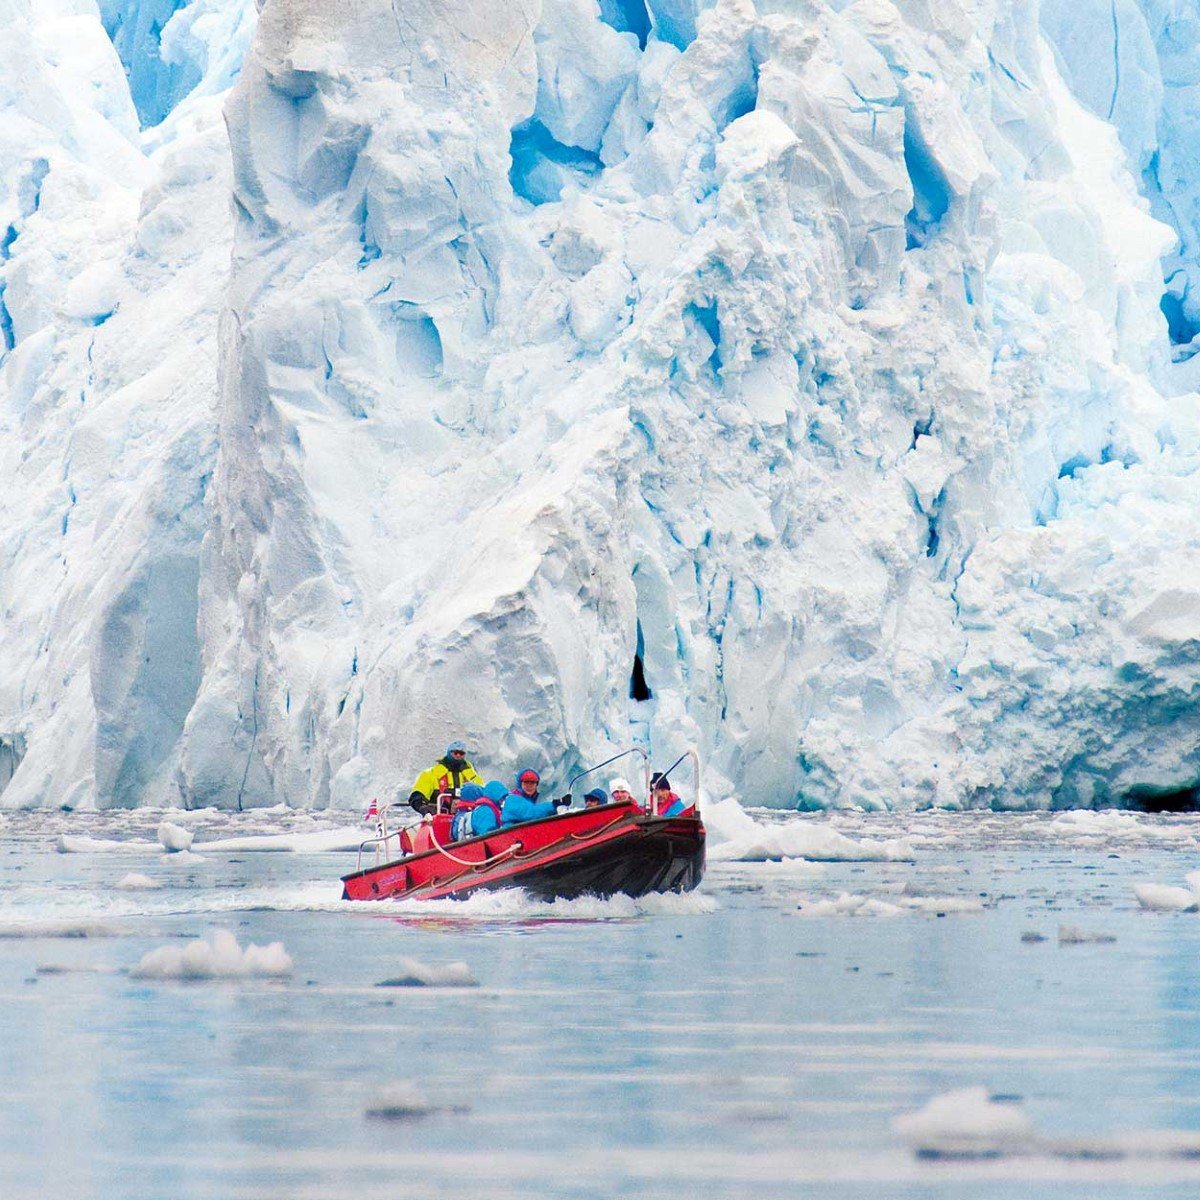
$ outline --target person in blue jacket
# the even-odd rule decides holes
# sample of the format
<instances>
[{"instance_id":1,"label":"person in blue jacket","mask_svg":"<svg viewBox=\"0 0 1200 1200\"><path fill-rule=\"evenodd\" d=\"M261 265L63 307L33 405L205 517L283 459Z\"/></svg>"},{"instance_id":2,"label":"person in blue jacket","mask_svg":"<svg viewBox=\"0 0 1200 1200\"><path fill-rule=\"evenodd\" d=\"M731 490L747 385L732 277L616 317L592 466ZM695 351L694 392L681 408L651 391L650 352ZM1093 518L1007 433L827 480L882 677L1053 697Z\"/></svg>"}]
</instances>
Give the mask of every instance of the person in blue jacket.
<instances>
[{"instance_id":1,"label":"person in blue jacket","mask_svg":"<svg viewBox=\"0 0 1200 1200\"><path fill-rule=\"evenodd\" d=\"M517 786L504 800L502 812L502 824L507 825L554 816L557 808L569 806L571 799L570 794L552 801L540 801L540 774L532 768L526 768L519 772L516 779Z\"/></svg>"},{"instance_id":2,"label":"person in blue jacket","mask_svg":"<svg viewBox=\"0 0 1200 1200\"><path fill-rule=\"evenodd\" d=\"M452 827L452 839L456 841L490 832L499 826L499 806L506 790L502 784L486 787L473 783L467 783L462 787L459 807L455 811ZM494 787L499 787L501 796L497 799Z\"/></svg>"}]
</instances>

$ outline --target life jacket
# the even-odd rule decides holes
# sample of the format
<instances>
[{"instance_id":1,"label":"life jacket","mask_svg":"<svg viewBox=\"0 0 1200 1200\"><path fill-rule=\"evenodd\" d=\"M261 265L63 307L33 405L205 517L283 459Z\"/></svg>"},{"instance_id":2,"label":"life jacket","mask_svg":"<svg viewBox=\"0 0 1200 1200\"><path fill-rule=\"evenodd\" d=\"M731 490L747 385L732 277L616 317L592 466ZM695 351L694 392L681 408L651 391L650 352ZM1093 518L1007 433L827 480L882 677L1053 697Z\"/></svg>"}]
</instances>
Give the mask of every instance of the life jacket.
<instances>
[{"instance_id":1,"label":"life jacket","mask_svg":"<svg viewBox=\"0 0 1200 1200\"><path fill-rule=\"evenodd\" d=\"M485 796L474 800L464 800L460 798L454 802L452 832L453 840L458 841L498 827L501 820L501 809L495 802ZM476 812L484 813L489 811L495 819L487 829L475 829L476 822L474 816Z\"/></svg>"},{"instance_id":2,"label":"life jacket","mask_svg":"<svg viewBox=\"0 0 1200 1200\"><path fill-rule=\"evenodd\" d=\"M673 805L681 803L681 798L673 792L669 792L665 801L659 801L655 798L654 807L656 816L664 816ZM694 815L694 805L682 808L679 812L671 814L677 816Z\"/></svg>"}]
</instances>

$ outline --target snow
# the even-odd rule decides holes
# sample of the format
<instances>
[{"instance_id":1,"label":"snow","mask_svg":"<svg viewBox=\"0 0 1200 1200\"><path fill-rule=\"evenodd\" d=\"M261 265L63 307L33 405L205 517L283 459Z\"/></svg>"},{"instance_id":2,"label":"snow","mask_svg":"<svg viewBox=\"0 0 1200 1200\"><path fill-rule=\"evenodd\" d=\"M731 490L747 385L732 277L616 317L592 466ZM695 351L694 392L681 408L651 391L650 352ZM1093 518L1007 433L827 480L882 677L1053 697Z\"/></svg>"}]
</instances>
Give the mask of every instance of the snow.
<instances>
[{"instance_id":1,"label":"snow","mask_svg":"<svg viewBox=\"0 0 1200 1200\"><path fill-rule=\"evenodd\" d=\"M294 966L280 941L264 946L249 944L242 950L232 932L216 929L209 940L198 940L183 947L164 946L146 953L130 973L131 978L165 980L186 980L267 978L289 976Z\"/></svg>"},{"instance_id":2,"label":"snow","mask_svg":"<svg viewBox=\"0 0 1200 1200\"><path fill-rule=\"evenodd\" d=\"M13 1L0 56L0 516L0 806L362 809L368 797L401 798L451 735L468 738L485 775L505 778L529 761L557 780L636 741L660 766L695 744L704 764L704 795L806 809L1090 808L1195 789L1200 777L1200 719L1192 694L1200 615L1200 402L1196 115L1195 15L1183 5L981 6L866 0L793 11L749 0L416 5L407 24L382 0L99 0ZM905 857L907 849L818 827L762 828L728 836L714 852L731 859ZM636 652L651 698L629 695Z\"/></svg>"}]
</instances>

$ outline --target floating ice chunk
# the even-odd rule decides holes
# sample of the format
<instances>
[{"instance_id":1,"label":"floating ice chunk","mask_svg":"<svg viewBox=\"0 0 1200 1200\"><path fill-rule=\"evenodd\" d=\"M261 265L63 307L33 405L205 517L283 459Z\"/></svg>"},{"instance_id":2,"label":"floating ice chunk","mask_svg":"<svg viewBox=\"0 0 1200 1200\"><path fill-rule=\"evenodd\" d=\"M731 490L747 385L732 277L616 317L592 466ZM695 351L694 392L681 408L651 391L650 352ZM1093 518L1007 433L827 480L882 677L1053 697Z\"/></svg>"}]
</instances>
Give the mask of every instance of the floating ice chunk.
<instances>
[{"instance_id":1,"label":"floating ice chunk","mask_svg":"<svg viewBox=\"0 0 1200 1200\"><path fill-rule=\"evenodd\" d=\"M1195 893L1185 888L1151 883L1135 884L1135 894L1140 907L1153 911L1186 911L1190 912L1200 910L1200 904Z\"/></svg>"},{"instance_id":2,"label":"floating ice chunk","mask_svg":"<svg viewBox=\"0 0 1200 1200\"><path fill-rule=\"evenodd\" d=\"M83 920L51 920L16 923L9 925L0 925L0 939L47 938L60 938L75 939L118 936L118 931L99 922Z\"/></svg>"},{"instance_id":3,"label":"floating ice chunk","mask_svg":"<svg viewBox=\"0 0 1200 1200\"><path fill-rule=\"evenodd\" d=\"M912 845L904 838L881 842L869 840L856 841L826 826L805 823L771 827L758 825L754 833L739 837L714 847L708 857L713 861L767 861L795 858L829 862L844 861L874 861L883 862L910 861L913 857Z\"/></svg>"},{"instance_id":4,"label":"floating ice chunk","mask_svg":"<svg viewBox=\"0 0 1200 1200\"><path fill-rule=\"evenodd\" d=\"M983 908L982 902L974 898L949 896L920 896L918 897L906 897L900 902L904 908L911 911L944 915L981 912Z\"/></svg>"},{"instance_id":5,"label":"floating ice chunk","mask_svg":"<svg viewBox=\"0 0 1200 1200\"><path fill-rule=\"evenodd\" d=\"M94 853L139 850L156 845L152 842L141 840L124 841L113 839L98 839L85 836L59 835L55 846L59 853Z\"/></svg>"},{"instance_id":6,"label":"floating ice chunk","mask_svg":"<svg viewBox=\"0 0 1200 1200\"><path fill-rule=\"evenodd\" d=\"M160 844L169 852L187 851L191 848L194 836L193 832L173 823L164 821L158 826L157 835Z\"/></svg>"},{"instance_id":7,"label":"floating ice chunk","mask_svg":"<svg viewBox=\"0 0 1200 1200\"><path fill-rule=\"evenodd\" d=\"M38 964L35 969L35 975L86 974L118 974L118 969L114 967L101 965L71 965L48 963L46 964Z\"/></svg>"},{"instance_id":8,"label":"floating ice chunk","mask_svg":"<svg viewBox=\"0 0 1200 1200\"><path fill-rule=\"evenodd\" d=\"M797 906L799 912L806 917L855 916L873 916L892 917L904 914L905 909L897 905L877 899L843 892L836 899L804 902Z\"/></svg>"},{"instance_id":9,"label":"floating ice chunk","mask_svg":"<svg viewBox=\"0 0 1200 1200\"><path fill-rule=\"evenodd\" d=\"M934 1098L922 1110L894 1119L893 1126L919 1157L960 1159L1029 1158L1093 1162L1173 1160L1194 1160L1200 1153L1200 1134L1171 1130L1149 1130L1103 1138L1048 1138L1037 1134L1018 1100L990 1095L984 1087L974 1087L954 1090Z\"/></svg>"},{"instance_id":10,"label":"floating ice chunk","mask_svg":"<svg viewBox=\"0 0 1200 1200\"><path fill-rule=\"evenodd\" d=\"M478 987L478 981L466 963L460 962L445 964L428 964L407 957L400 962L402 974L380 981L376 987Z\"/></svg>"},{"instance_id":11,"label":"floating ice chunk","mask_svg":"<svg viewBox=\"0 0 1200 1200\"><path fill-rule=\"evenodd\" d=\"M160 889L163 885L159 882L146 875L132 872L125 875L113 885L114 889L128 891Z\"/></svg>"},{"instance_id":12,"label":"floating ice chunk","mask_svg":"<svg viewBox=\"0 0 1200 1200\"><path fill-rule=\"evenodd\" d=\"M358 849L365 835L361 826L315 832L271 835L254 835L221 839L201 843L197 848L207 852L213 851L319 853Z\"/></svg>"},{"instance_id":13,"label":"floating ice chunk","mask_svg":"<svg viewBox=\"0 0 1200 1200\"><path fill-rule=\"evenodd\" d=\"M251 943L243 951L230 931L218 930L213 933L211 942L201 940L180 948L167 946L148 952L130 973L132 978L188 980L287 976L292 973L293 963L280 941L263 947Z\"/></svg>"},{"instance_id":14,"label":"floating ice chunk","mask_svg":"<svg viewBox=\"0 0 1200 1200\"><path fill-rule=\"evenodd\" d=\"M935 1097L918 1111L895 1119L892 1126L910 1145L920 1157L991 1157L1025 1150L1033 1143L1034 1133L1031 1120L1018 1104L993 1098L985 1087L969 1087L953 1090Z\"/></svg>"},{"instance_id":15,"label":"floating ice chunk","mask_svg":"<svg viewBox=\"0 0 1200 1200\"><path fill-rule=\"evenodd\" d=\"M381 1088L372 1103L365 1111L365 1116L390 1120L407 1120L416 1119L440 1112L464 1113L470 1109L463 1105L439 1105L430 1101L413 1081L397 1081Z\"/></svg>"},{"instance_id":16,"label":"floating ice chunk","mask_svg":"<svg viewBox=\"0 0 1200 1200\"><path fill-rule=\"evenodd\" d=\"M733 796L720 801L704 804L703 815L709 849L720 843L750 836L762 828L745 810Z\"/></svg>"},{"instance_id":17,"label":"floating ice chunk","mask_svg":"<svg viewBox=\"0 0 1200 1200\"><path fill-rule=\"evenodd\" d=\"M1058 931L1058 941L1060 945L1101 944L1115 943L1117 939L1114 935L1098 932L1085 930L1077 927L1060 925Z\"/></svg>"}]
</instances>

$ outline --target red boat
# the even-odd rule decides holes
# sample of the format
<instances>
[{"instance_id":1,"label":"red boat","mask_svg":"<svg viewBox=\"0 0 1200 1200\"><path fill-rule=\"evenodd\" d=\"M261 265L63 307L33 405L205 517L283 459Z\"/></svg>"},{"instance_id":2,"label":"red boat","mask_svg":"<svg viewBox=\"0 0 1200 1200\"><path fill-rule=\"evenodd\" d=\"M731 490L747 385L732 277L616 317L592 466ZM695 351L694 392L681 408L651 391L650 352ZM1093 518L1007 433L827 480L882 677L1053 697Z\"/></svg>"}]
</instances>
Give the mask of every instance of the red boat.
<instances>
[{"instance_id":1,"label":"red boat","mask_svg":"<svg viewBox=\"0 0 1200 1200\"><path fill-rule=\"evenodd\" d=\"M636 803L624 802L566 811L547 818L497 828L487 834L451 842L449 812L426 818L418 825L389 833L382 824L378 836L364 841L359 851L359 869L342 878L344 900L463 898L475 892L516 886L543 900L589 895L604 898L619 894L636 897L655 892L686 892L696 887L703 875L705 863L705 831L696 805L673 817L653 816ZM362 868L363 850L374 845L377 863ZM399 856L384 862L394 841Z\"/></svg>"}]
</instances>

